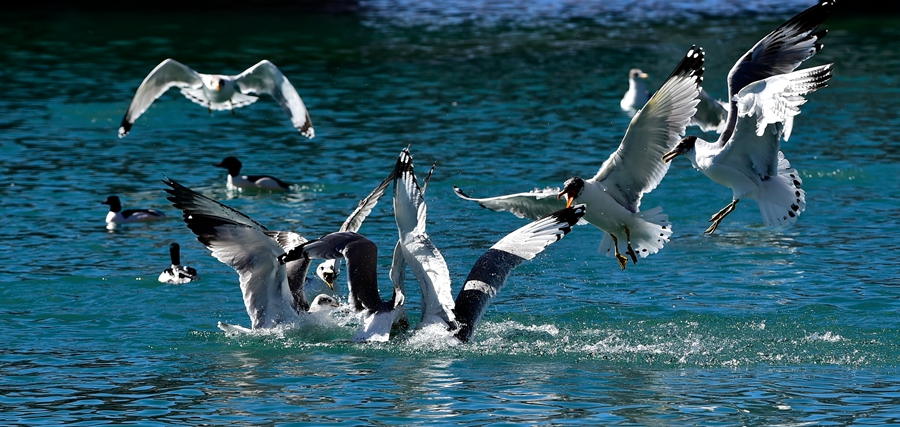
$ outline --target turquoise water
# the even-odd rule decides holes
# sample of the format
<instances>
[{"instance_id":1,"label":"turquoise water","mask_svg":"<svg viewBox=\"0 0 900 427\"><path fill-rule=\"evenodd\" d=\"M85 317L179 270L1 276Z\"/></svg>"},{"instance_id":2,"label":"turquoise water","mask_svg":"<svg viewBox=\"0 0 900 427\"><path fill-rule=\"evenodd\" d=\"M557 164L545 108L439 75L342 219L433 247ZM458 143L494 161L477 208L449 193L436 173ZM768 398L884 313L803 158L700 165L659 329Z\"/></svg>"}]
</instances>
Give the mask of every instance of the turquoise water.
<instances>
[{"instance_id":1,"label":"turquoise water","mask_svg":"<svg viewBox=\"0 0 900 427\"><path fill-rule=\"evenodd\" d=\"M718 97L725 93L725 75L737 56L808 2L750 2L736 13L720 2L656 4L540 2L510 8L453 1L439 4L362 3L341 13L252 11L240 13L9 13L0 18L2 97L0 101L0 193L2 197L0 304L0 425L281 425L538 424L667 425L882 425L900 421L900 298L898 149L900 40L897 20L831 17L824 50L805 65L837 63L831 86L810 96L783 151L802 175L809 205L794 227L767 230L753 201L742 202L713 236L703 235L708 217L730 201L731 191L711 182L679 158L660 187L644 198L644 209L661 205L675 227L666 249L621 272L614 260L595 253L603 234L583 226L513 273L468 345L448 347L419 336L404 336L384 344L349 344L354 328L343 319L260 336L228 337L216 328L217 321L249 325L234 272L208 255L164 197L164 174L240 210L271 228L295 230L310 238L335 230L362 197L382 179L408 144L420 169L438 164L428 190L429 232L446 257L457 287L480 253L526 221L457 200L452 185L482 197L559 184L574 174L591 177L619 142L629 120L618 108L628 69L637 66L650 73L655 88L694 42L707 50L706 89ZM290 78L311 111L317 138L302 139L270 98L231 113L205 111L171 90L152 106L124 140L115 136L121 118L142 78L166 56L205 72L236 73L266 57ZM240 157L247 172L267 172L299 185L287 194L227 194L224 171L210 165L228 155ZM167 221L105 229L102 199L118 194L126 207L154 207L169 213ZM200 270L202 280L181 286L158 283L172 240L181 243L183 262ZM397 233L387 198L360 231L389 249ZM382 249L382 294L388 295L388 249ZM418 318L418 294L408 300L413 322Z\"/></svg>"}]
</instances>

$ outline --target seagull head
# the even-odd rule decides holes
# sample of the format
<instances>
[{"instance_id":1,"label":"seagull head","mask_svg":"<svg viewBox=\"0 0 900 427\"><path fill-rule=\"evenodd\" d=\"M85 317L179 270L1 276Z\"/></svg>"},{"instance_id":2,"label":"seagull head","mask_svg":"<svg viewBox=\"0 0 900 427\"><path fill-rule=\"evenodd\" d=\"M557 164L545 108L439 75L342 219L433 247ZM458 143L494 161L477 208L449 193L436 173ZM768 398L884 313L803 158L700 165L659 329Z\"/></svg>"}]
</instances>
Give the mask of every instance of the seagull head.
<instances>
[{"instance_id":1,"label":"seagull head","mask_svg":"<svg viewBox=\"0 0 900 427\"><path fill-rule=\"evenodd\" d=\"M650 76L646 73L636 68L634 68L630 70L629 74L629 78L633 80L640 79L646 79Z\"/></svg>"},{"instance_id":2,"label":"seagull head","mask_svg":"<svg viewBox=\"0 0 900 427\"><path fill-rule=\"evenodd\" d=\"M220 78L213 78L211 82L214 89L218 91L221 91L223 86L223 80Z\"/></svg>"},{"instance_id":3,"label":"seagull head","mask_svg":"<svg viewBox=\"0 0 900 427\"><path fill-rule=\"evenodd\" d=\"M322 294L318 294L313 300L310 306L308 311L311 313L324 312L326 313L331 311L340 306L339 305L338 301L334 298L328 295Z\"/></svg>"},{"instance_id":4,"label":"seagull head","mask_svg":"<svg viewBox=\"0 0 900 427\"><path fill-rule=\"evenodd\" d=\"M662 160L663 162L667 163L671 161L678 156L682 155L694 150L697 139L697 136L687 136L680 141L675 147L675 148L668 152L663 155Z\"/></svg>"},{"instance_id":5,"label":"seagull head","mask_svg":"<svg viewBox=\"0 0 900 427\"><path fill-rule=\"evenodd\" d=\"M334 282L336 278L337 274L335 266L335 260L331 259L323 262L317 267L316 272L317 277L327 284L334 293Z\"/></svg>"},{"instance_id":6,"label":"seagull head","mask_svg":"<svg viewBox=\"0 0 900 427\"><path fill-rule=\"evenodd\" d=\"M577 176L569 179L564 183L564 188L557 196L557 200L560 200L565 195L567 202L566 208L568 208L572 205L576 198L580 196L585 187L585 183L583 179Z\"/></svg>"}]
</instances>

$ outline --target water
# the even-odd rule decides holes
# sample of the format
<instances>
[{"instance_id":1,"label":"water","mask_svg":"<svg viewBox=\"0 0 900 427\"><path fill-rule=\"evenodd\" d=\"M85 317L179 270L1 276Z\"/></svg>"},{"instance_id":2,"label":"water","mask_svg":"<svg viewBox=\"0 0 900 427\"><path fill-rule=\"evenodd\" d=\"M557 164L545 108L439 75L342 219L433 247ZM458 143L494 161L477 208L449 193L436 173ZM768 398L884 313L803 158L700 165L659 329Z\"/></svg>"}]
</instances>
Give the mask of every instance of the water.
<instances>
[{"instance_id":1,"label":"water","mask_svg":"<svg viewBox=\"0 0 900 427\"><path fill-rule=\"evenodd\" d=\"M208 255L168 204L160 180L166 175L244 212L271 228L296 230L311 238L336 229L358 201L387 174L401 148L410 145L419 170L438 163L428 194L430 234L447 259L457 288L480 253L525 221L465 203L452 194L452 184L481 197L559 184L574 173L589 177L618 144L629 120L617 109L628 68L640 66L657 87L692 43L708 51L705 87L717 97L725 93L725 74L739 54L809 2L749 2L736 12L725 1L700 4L537 2L500 6L461 1L432 3L364 2L339 13L250 11L237 13L10 12L1 21L3 97L0 101L0 192L2 199L0 298L0 424L45 425L79 424L200 425L404 424L805 425L889 424L900 419L898 218L898 73L900 46L895 18L831 17L825 49L805 65L837 63L831 86L812 95L783 151L802 175L809 205L795 226L764 229L754 201L743 202L712 237L703 235L709 216L729 202L731 194L678 159L661 186L644 198L644 209L661 205L674 223L674 236L664 250L621 272L614 260L594 253L603 234L583 226L515 272L467 346L448 347L413 335L384 344L352 345L353 327L340 322L251 337L225 337L215 322L248 323L234 272ZM127 139L115 137L120 119L142 77L167 56L205 72L237 73L265 57L278 65L296 86L311 112L317 138L308 142L296 132L268 97L236 113L208 113L170 90L139 120ZM267 172L298 184L299 190L285 194L228 195L223 171L210 165L227 155L241 157L247 172ZM103 199L112 193L121 196L125 207L159 207L172 217L162 222L105 230ZM172 240L182 244L182 260L200 271L203 280L178 287L157 282ZM360 230L385 248L397 237L387 198ZM387 249L382 249L382 294L389 294ZM411 294L409 307L415 321L419 295Z\"/></svg>"}]
</instances>

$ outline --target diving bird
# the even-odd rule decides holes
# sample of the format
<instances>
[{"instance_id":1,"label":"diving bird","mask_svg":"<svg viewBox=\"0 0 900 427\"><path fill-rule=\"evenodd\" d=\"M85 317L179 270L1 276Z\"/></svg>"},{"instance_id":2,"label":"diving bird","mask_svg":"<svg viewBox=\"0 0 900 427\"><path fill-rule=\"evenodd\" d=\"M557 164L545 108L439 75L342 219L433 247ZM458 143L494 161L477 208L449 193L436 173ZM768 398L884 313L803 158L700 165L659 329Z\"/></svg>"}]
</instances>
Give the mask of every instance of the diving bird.
<instances>
[{"instance_id":1,"label":"diving bird","mask_svg":"<svg viewBox=\"0 0 900 427\"><path fill-rule=\"evenodd\" d=\"M282 191L290 189L290 184L272 176L268 175L241 175L242 162L233 156L228 156L219 163L212 164L214 166L224 168L228 170L227 181L226 187L230 190L257 189L262 189L276 191Z\"/></svg>"},{"instance_id":2,"label":"diving bird","mask_svg":"<svg viewBox=\"0 0 900 427\"><path fill-rule=\"evenodd\" d=\"M310 263L309 259L299 259L286 265L278 260L287 251L304 244L308 240L296 233L287 231L271 231L242 213L198 193L168 178L162 181L169 186L166 190L170 195L167 200L183 212L183 219L188 227L219 261L233 268L240 277L240 285L246 310L251 320L251 330L267 329L295 322L312 310L305 296L305 280ZM245 331L248 329L219 322L219 328L227 332ZM313 301L312 306L321 309L322 301L329 302L327 298ZM324 294L318 296L331 298Z\"/></svg>"},{"instance_id":3,"label":"diving bird","mask_svg":"<svg viewBox=\"0 0 900 427\"><path fill-rule=\"evenodd\" d=\"M422 317L418 327L422 328L431 325L438 325L448 331L460 341L465 342L470 340L479 321L493 298L497 296L512 270L525 261L533 258L551 244L564 237L585 213L585 207L580 205L563 209L512 232L495 244L477 260L455 301L452 296L450 272L446 262L426 231L427 211L424 195L424 188L420 188L414 170L410 153L405 148L398 159L394 181L394 208L396 221L400 235L399 245L402 263L395 258L391 271L392 280L398 273L394 270L408 265L419 283L421 292Z\"/></svg>"},{"instance_id":4,"label":"diving bird","mask_svg":"<svg viewBox=\"0 0 900 427\"><path fill-rule=\"evenodd\" d=\"M482 206L496 211L507 210L521 217L536 218L562 207L558 199L566 197L566 208L576 201L588 205L583 219L607 233L598 247L600 252L616 258L619 265L624 271L628 259L622 253L629 255L633 263L637 263L638 256L645 257L659 251L672 233L668 218L659 207L644 211L639 210L642 196L656 188L668 170L668 164L659 161L660 156L670 150L677 144L694 113L703 73L704 51L694 45L687 53L669 77L641 110L634 115L617 150L604 162L594 177L586 180L576 176L565 181L563 189L547 189L490 198L470 198L458 188L454 189L460 198L477 202Z\"/></svg>"},{"instance_id":5,"label":"diving bird","mask_svg":"<svg viewBox=\"0 0 900 427\"><path fill-rule=\"evenodd\" d=\"M714 131L720 133L725 127L728 110L728 104L716 99L702 88L698 97L700 101L696 107L697 111L691 119L689 126L697 126L704 132ZM620 102L620 107L632 116L645 105L651 96L646 86L646 81L650 76L636 67L629 71L629 88Z\"/></svg>"},{"instance_id":6,"label":"diving bird","mask_svg":"<svg viewBox=\"0 0 900 427\"><path fill-rule=\"evenodd\" d=\"M728 85L731 103L727 126L715 142L707 142L695 136L687 136L661 158L667 163L680 155L686 155L694 167L716 182L731 188L733 195L732 202L713 215L706 233L711 235L742 198L749 198L757 201L766 226L788 225L795 222L806 206L805 191L801 189L802 179L780 150L781 139L788 140L793 129L793 117L800 113L799 107L806 102L805 95L826 86L833 73L833 63L794 72L801 63L816 54L824 46L818 41L826 35L826 30L818 31L834 4L833 0L824 0L792 18L764 37L737 61L728 74Z\"/></svg>"},{"instance_id":7,"label":"diving bird","mask_svg":"<svg viewBox=\"0 0 900 427\"><path fill-rule=\"evenodd\" d=\"M238 75L202 74L173 59L166 59L154 68L142 82L123 118L117 135L121 138L128 134L136 120L149 108L151 104L171 87L178 87L186 98L206 108L210 111L231 110L257 102L258 97L249 94L267 94L272 96L280 105L298 131L309 139L315 137L309 114L305 105L294 87L275 65L267 60L263 60Z\"/></svg>"},{"instance_id":8,"label":"diving bird","mask_svg":"<svg viewBox=\"0 0 900 427\"><path fill-rule=\"evenodd\" d=\"M180 254L180 248L179 244L174 242L169 245L169 250L171 262L171 266L163 271L158 277L158 281L171 284L184 284L199 279L199 275L195 268L187 266L181 265Z\"/></svg>"},{"instance_id":9,"label":"diving bird","mask_svg":"<svg viewBox=\"0 0 900 427\"><path fill-rule=\"evenodd\" d=\"M133 209L123 210L120 198L114 195L110 195L100 204L105 204L109 205L109 211L106 217L107 228L114 228L116 224L140 222L152 221L162 219L166 216L163 212L153 209Z\"/></svg>"}]
</instances>

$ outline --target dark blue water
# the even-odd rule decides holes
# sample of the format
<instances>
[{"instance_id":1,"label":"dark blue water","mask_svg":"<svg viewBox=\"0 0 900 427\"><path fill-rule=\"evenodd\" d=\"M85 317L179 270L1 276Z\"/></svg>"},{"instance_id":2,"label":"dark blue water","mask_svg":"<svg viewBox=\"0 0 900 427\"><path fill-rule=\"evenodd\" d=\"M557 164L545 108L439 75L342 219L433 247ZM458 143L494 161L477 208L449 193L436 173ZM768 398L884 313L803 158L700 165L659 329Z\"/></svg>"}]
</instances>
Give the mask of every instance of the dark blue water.
<instances>
[{"instance_id":1,"label":"dark blue water","mask_svg":"<svg viewBox=\"0 0 900 427\"><path fill-rule=\"evenodd\" d=\"M630 119L617 108L632 66L649 72L655 89L693 43L707 50L706 89L720 98L725 92L725 74L739 55L809 2L749 2L741 6L712 2L532 2L519 4L367 2L341 13L251 11L238 13L12 12L0 18L0 75L4 82L0 108L0 249L0 424L41 425L298 425L521 424L670 425L885 425L900 420L900 298L898 149L900 38L896 19L832 16L824 48L807 66L836 62L832 85L810 96L783 151L802 176L809 205L792 228L766 229L754 202L745 200L712 237L704 235L708 217L730 201L731 192L699 174L680 158L659 187L644 198L643 207L663 206L675 230L664 250L621 272L614 260L595 253L603 233L582 226L514 273L468 345L448 346L421 336L404 336L383 344L351 344L354 326L340 317L321 324L259 336L229 337L216 328L217 321L249 325L234 271L210 257L166 200L161 179L166 175L250 215L270 228L295 230L311 238L336 229L358 201L390 171L401 148L410 145L419 170L438 164L428 191L429 234L447 259L457 288L480 253L526 221L457 200L453 184L481 197L559 184L574 174L591 177L618 144ZM317 134L312 141L300 136L269 97L237 111L210 114L172 90L157 101L123 140L115 135L122 116L143 76L168 56L206 73L237 73L266 57L281 68L307 103ZM298 184L298 190L283 194L228 194L223 170L210 166L229 154L241 158L247 172L266 172ZM116 193L128 207L162 208L169 220L105 230L103 198ZM382 246L382 291L388 295L388 255L397 235L387 198L360 230ZM180 286L158 283L172 240L181 243L183 261L199 270L203 280ZM420 298L413 293L408 303L415 324Z\"/></svg>"}]
</instances>

